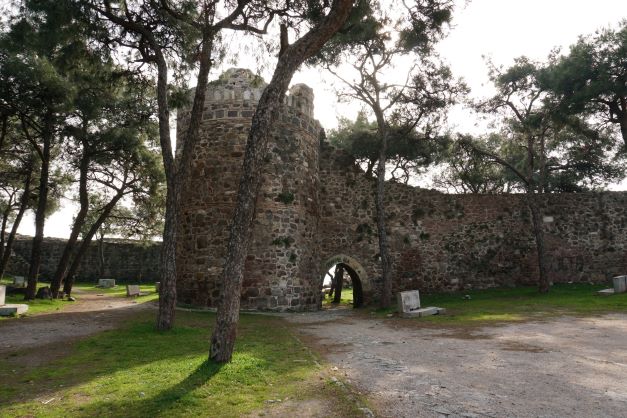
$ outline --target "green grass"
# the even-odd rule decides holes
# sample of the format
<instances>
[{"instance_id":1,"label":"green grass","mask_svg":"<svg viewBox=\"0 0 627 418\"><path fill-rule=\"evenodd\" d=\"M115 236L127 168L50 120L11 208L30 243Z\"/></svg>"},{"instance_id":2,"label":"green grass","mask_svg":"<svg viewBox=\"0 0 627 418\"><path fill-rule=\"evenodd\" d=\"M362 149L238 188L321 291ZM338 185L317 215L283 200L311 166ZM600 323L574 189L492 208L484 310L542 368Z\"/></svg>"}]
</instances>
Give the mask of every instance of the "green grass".
<instances>
[{"instance_id":1,"label":"green grass","mask_svg":"<svg viewBox=\"0 0 627 418\"><path fill-rule=\"evenodd\" d=\"M72 290L77 290L117 297L126 297L126 285L118 285L113 288L97 288L94 284L80 283L75 283ZM158 294L155 290L155 284L147 284L145 285L140 285L140 292L145 294L134 299L140 302L145 302L158 299ZM74 296L80 297L80 294Z\"/></svg>"},{"instance_id":2,"label":"green grass","mask_svg":"<svg viewBox=\"0 0 627 418\"><path fill-rule=\"evenodd\" d=\"M340 305L353 306L353 289L352 288L348 289L343 289L341 293ZM323 299L322 303L324 307L332 307L337 305L332 303L333 299L328 297Z\"/></svg>"},{"instance_id":3,"label":"green grass","mask_svg":"<svg viewBox=\"0 0 627 418\"><path fill-rule=\"evenodd\" d=\"M122 329L106 332L61 349L66 351L67 356L38 367L25 366L20 357L30 353L17 353L0 361L0 417L26 416L49 417L170 417L189 416L234 417L271 406L267 401L288 398L296 402L315 398L330 402L337 416L360 416L355 400L336 385L328 384L317 358L293 336L280 318L254 315L242 315L235 354L231 363L222 366L207 361L208 341L215 316L210 313L179 312L177 316L177 328L171 332L159 333L154 330L152 315L145 314Z\"/></svg>"},{"instance_id":4,"label":"green grass","mask_svg":"<svg viewBox=\"0 0 627 418\"><path fill-rule=\"evenodd\" d=\"M477 291L468 291L460 293L436 294L421 294L421 305L442 307L447 309L447 314L414 319L420 321L447 324L474 324L520 321L565 315L590 315L614 312L627 312L627 293L609 296L596 296L596 291L608 287L600 285L578 284L559 284L551 287L549 294L539 294L536 287L501 288ZM385 310L376 310L377 314L384 315L394 312L396 308ZM462 297L468 295L472 298L468 301Z\"/></svg>"},{"instance_id":5,"label":"green grass","mask_svg":"<svg viewBox=\"0 0 627 418\"><path fill-rule=\"evenodd\" d=\"M29 305L29 310L24 316L29 316L60 311L73 303L63 300L49 300L37 299L29 301L24 301L23 295L7 295L5 303L10 304L25 304ZM81 296L81 291L124 298L126 297L126 287L123 285L119 285L114 288L105 289L96 287L92 284L76 283L73 287L73 291L72 295L78 300ZM146 294L133 299L142 304L143 303L158 299L158 295L155 290L154 284L150 285L140 285L140 291ZM2 284L6 283L11 284L13 280L4 278ZM50 284L40 282L38 287L48 286ZM10 319L15 317L0 317L0 320Z\"/></svg>"}]
</instances>

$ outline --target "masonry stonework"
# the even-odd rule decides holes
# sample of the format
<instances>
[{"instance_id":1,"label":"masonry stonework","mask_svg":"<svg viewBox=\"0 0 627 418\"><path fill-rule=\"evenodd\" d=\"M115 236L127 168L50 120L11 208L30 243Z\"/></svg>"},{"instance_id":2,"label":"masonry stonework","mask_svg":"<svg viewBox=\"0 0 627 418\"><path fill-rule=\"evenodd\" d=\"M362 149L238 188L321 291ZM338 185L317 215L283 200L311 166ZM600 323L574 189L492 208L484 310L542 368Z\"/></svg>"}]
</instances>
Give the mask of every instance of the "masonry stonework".
<instances>
[{"instance_id":1,"label":"masonry stonework","mask_svg":"<svg viewBox=\"0 0 627 418\"><path fill-rule=\"evenodd\" d=\"M273 135L263 177L245 270L242 297L242 309L279 310L310 310L319 308L323 274L336 263L345 263L360 280L364 303L376 301L381 291L374 199L375 181L366 177L351 157L322 140L321 127L313 118L313 92L305 85L296 85L289 92ZM529 214L519 195L452 195L389 182L386 192L387 218L393 264L393 290L447 291L533 283L537 275L537 265ZM225 258L230 223L233 214L247 136L254 108L266 83L247 70L231 69L208 87L199 143L194 151L192 174L183 194L183 212L179 223L177 264L179 301L215 308L219 295L220 275ZM627 192L546 195L542 207L549 260L550 279L555 282L606 281L610 276L627 273ZM182 110L179 117L179 139L189 114Z\"/></svg>"}]
</instances>

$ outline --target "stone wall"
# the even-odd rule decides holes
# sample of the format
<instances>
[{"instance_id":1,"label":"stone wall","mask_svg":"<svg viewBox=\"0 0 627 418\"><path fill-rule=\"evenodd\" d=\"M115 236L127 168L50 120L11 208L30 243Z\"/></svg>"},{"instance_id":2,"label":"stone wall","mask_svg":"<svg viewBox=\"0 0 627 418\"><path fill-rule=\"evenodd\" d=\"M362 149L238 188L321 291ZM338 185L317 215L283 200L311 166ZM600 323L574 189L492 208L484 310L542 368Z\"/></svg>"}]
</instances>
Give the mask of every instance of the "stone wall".
<instances>
[{"instance_id":1,"label":"stone wall","mask_svg":"<svg viewBox=\"0 0 627 418\"><path fill-rule=\"evenodd\" d=\"M536 283L538 268L530 217L521 195L451 195L389 182L386 190L387 224L393 262L393 291L416 289L427 291L442 291ZM554 194L544 196L542 210L549 265L549 277L552 282L603 282L613 276L627 273L627 192L605 192L578 194ZM319 245L321 261L331 267L339 253L348 255L367 273L368 283L363 283L366 302L376 299L381 290L374 198L375 181L366 177L349 156L323 143L320 160L321 188L320 192L321 210Z\"/></svg>"},{"instance_id":2,"label":"stone wall","mask_svg":"<svg viewBox=\"0 0 627 418\"><path fill-rule=\"evenodd\" d=\"M256 216L245 266L241 306L245 309L282 310L318 309L323 274L336 263L344 263L360 282L365 304L376 301L381 291L374 198L375 180L366 177L350 157L320 140L320 126L313 118L313 92L303 84L290 89L270 144L270 153L263 171L262 188L256 204ZM519 195L450 195L389 182L386 195L394 290L444 291L518 284L534 284L537 277L537 265L529 214ZM215 308L219 295L220 274L225 260L229 229L234 210L246 140L254 110L265 84L248 70L232 69L209 85L203 114L200 142L194 151L192 175L183 193L184 208L179 224L177 264L179 301ZM614 275L627 273L627 193L552 194L546 196L542 207L548 252L550 279L554 281L603 281ZM179 141L188 120L188 112L182 110L179 117Z\"/></svg>"},{"instance_id":3,"label":"stone wall","mask_svg":"<svg viewBox=\"0 0 627 418\"><path fill-rule=\"evenodd\" d=\"M320 126L313 118L313 93L306 85L296 85L290 89L270 143L270 151L262 175L262 186L256 205L256 216L244 273L242 309L302 310L317 308L319 291L317 283L320 272L316 246L318 210L318 150ZM248 70L232 69L208 87L201 127L201 138L193 153L192 176L182 196L184 202L178 231L177 282L179 302L215 307L219 296L219 278L225 258L230 223L233 216L244 151L253 112L265 84ZM182 139L189 112L183 111L179 119L178 140Z\"/></svg>"},{"instance_id":4,"label":"stone wall","mask_svg":"<svg viewBox=\"0 0 627 418\"><path fill-rule=\"evenodd\" d=\"M160 243L152 241L148 243L130 240L106 239L103 244L104 262L104 277L129 282L151 282L158 281L160 277L159 269ZM40 279L51 280L67 240L54 238L45 238L43 242L40 272ZM26 276L32 245L32 237L24 236L18 236L13 246L13 256L7 272L9 274ZM100 274L99 248L97 242L92 242L82 259L77 274L77 280L90 281L98 279Z\"/></svg>"}]
</instances>

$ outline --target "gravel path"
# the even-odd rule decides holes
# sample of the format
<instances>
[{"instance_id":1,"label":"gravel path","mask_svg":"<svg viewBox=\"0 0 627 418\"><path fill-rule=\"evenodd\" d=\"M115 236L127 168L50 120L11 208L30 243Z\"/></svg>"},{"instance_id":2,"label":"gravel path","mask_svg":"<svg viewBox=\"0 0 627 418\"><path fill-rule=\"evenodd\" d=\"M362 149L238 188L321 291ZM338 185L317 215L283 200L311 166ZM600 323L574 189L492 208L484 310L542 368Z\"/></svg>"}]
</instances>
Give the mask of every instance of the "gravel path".
<instances>
[{"instance_id":1,"label":"gravel path","mask_svg":"<svg viewBox=\"0 0 627 418\"><path fill-rule=\"evenodd\" d=\"M43 313L18 319L13 319L0 321L0 355L28 348L32 348L61 343L91 335L106 330L114 328L123 320L136 312L153 307L153 303L140 303L130 298L117 297L105 294L76 290L72 292L79 298L76 302L67 302L68 306L59 312Z\"/></svg>"},{"instance_id":2,"label":"gravel path","mask_svg":"<svg viewBox=\"0 0 627 418\"><path fill-rule=\"evenodd\" d=\"M627 417L627 315L621 314L582 318L565 317L544 322L533 322L470 329L433 327L415 320L366 318L346 310L286 316L308 342L319 349L339 370L348 382L353 384L371 400L382 417Z\"/></svg>"}]
</instances>

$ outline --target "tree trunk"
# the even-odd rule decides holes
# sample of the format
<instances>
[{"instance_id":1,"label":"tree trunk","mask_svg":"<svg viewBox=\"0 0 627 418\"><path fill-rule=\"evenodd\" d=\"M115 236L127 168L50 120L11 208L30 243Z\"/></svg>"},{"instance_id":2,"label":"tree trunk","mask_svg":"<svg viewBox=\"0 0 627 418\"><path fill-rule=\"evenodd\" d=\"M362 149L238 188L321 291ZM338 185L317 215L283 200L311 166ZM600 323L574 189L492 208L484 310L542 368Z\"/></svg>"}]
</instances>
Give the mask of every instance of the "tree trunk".
<instances>
[{"instance_id":1,"label":"tree trunk","mask_svg":"<svg viewBox=\"0 0 627 418\"><path fill-rule=\"evenodd\" d=\"M377 184L375 201L377 217L377 227L380 257L381 258L382 280L383 287L380 304L382 308L388 308L391 304L392 295L391 274L391 262L389 254L389 245L387 237L386 224L386 213L384 201L385 195L385 169L387 158L387 153L388 129L383 114L380 109L376 109L377 122L381 141L377 169Z\"/></svg>"},{"instance_id":2,"label":"tree trunk","mask_svg":"<svg viewBox=\"0 0 627 418\"><path fill-rule=\"evenodd\" d=\"M627 109L623 114L621 119L620 120L620 127L622 138L624 142L625 148L627 151Z\"/></svg>"},{"instance_id":3,"label":"tree trunk","mask_svg":"<svg viewBox=\"0 0 627 418\"><path fill-rule=\"evenodd\" d=\"M98 244L99 266L99 277L100 279L104 279L105 267L104 246L104 234L100 234L99 238L98 239Z\"/></svg>"},{"instance_id":4,"label":"tree trunk","mask_svg":"<svg viewBox=\"0 0 627 418\"><path fill-rule=\"evenodd\" d=\"M0 259L4 259L5 244L6 232L6 228L10 214L11 214L12 201L10 199L8 203L7 201L7 206L5 210L2 214L2 223L0 227ZM3 277L0 275L0 279Z\"/></svg>"},{"instance_id":5,"label":"tree trunk","mask_svg":"<svg viewBox=\"0 0 627 418\"><path fill-rule=\"evenodd\" d=\"M89 206L89 202L87 186L87 179L90 162L90 159L88 154L87 143L83 140L83 155L81 159L79 170L79 194L80 208L75 218L70 236L67 241L53 277L51 284L51 290L53 298L57 298L61 284L65 278L71 257L73 251L88 213Z\"/></svg>"},{"instance_id":6,"label":"tree trunk","mask_svg":"<svg viewBox=\"0 0 627 418\"><path fill-rule=\"evenodd\" d=\"M13 243L23 216L28 206L30 198L30 190L32 170L30 170L24 183L24 191L22 195L19 209L6 242L6 246L1 260L0 261L0 278L3 277L10 258Z\"/></svg>"},{"instance_id":7,"label":"tree trunk","mask_svg":"<svg viewBox=\"0 0 627 418\"><path fill-rule=\"evenodd\" d=\"M543 185L536 185L534 173L535 164L534 147L535 144L534 137L531 133L527 133L527 174L526 199L527 205L531 213L532 223L532 229L536 246L536 250L537 254L539 271L538 284L538 289L540 293L548 293L549 289L549 284L546 269L546 258L542 220L540 214L537 199L536 189L541 192ZM542 177L542 165L543 155L540 155L540 177ZM541 142L541 148L543 148L543 142Z\"/></svg>"},{"instance_id":8,"label":"tree trunk","mask_svg":"<svg viewBox=\"0 0 627 418\"><path fill-rule=\"evenodd\" d=\"M49 187L49 175L52 135L52 130L51 123L47 120L43 137L43 148L41 158L41 169L39 181L38 196L37 206L35 216L35 235L33 240L28 277L28 282L24 300L34 300L37 289L37 283L40 264L46 213L47 202ZM51 114L46 116L51 119Z\"/></svg>"},{"instance_id":9,"label":"tree trunk","mask_svg":"<svg viewBox=\"0 0 627 418\"><path fill-rule=\"evenodd\" d=\"M538 289L540 293L549 293L549 283L546 266L546 256L543 227L543 222L540 215L540 212L537 201L537 195L528 193L527 194L526 198L528 207L531 213L534 238L536 245L536 249L538 260L539 273L538 284Z\"/></svg>"},{"instance_id":10,"label":"tree trunk","mask_svg":"<svg viewBox=\"0 0 627 418\"><path fill-rule=\"evenodd\" d=\"M159 292L159 306L156 325L157 329L162 331L171 329L174 325L176 301L176 234L178 217L181 210L181 195L183 187L188 178L194 149L199 137L200 124L202 119L209 71L211 66L212 33L206 31L203 36L203 42L199 60L200 61L198 78L188 128L180 145L182 148L181 157L177 165L174 161L170 168L165 170L167 178L166 210L161 258L161 282ZM165 68L166 74L158 86L158 95L167 95L167 68ZM167 151L162 145L162 153Z\"/></svg>"},{"instance_id":11,"label":"tree trunk","mask_svg":"<svg viewBox=\"0 0 627 418\"><path fill-rule=\"evenodd\" d=\"M230 232L226 259L222 275L221 297L217 312L216 325L211 339L210 358L219 363L230 362L234 348L239 312L244 262L247 254L250 231L255 211L255 205L261 181L261 171L267 152L268 142L286 91L293 75L303 61L314 55L346 21L352 9L352 0L334 0L328 15L317 25L292 45L287 47L279 57L272 79L263 92L253 117L247 141L242 175L240 180L234 217Z\"/></svg>"},{"instance_id":12,"label":"tree trunk","mask_svg":"<svg viewBox=\"0 0 627 418\"><path fill-rule=\"evenodd\" d=\"M97 220L90 228L87 234L83 238L68 270L64 284L64 293L69 297L71 293L75 275L80 265L81 260L88 248L91 241L111 212L117 203L124 195L124 189L120 189L112 199L103 209Z\"/></svg>"},{"instance_id":13,"label":"tree trunk","mask_svg":"<svg viewBox=\"0 0 627 418\"><path fill-rule=\"evenodd\" d=\"M343 287L343 279L344 271L343 266L337 265L335 269L334 275L335 289L335 293L333 303L338 304L341 302L341 295Z\"/></svg>"}]
</instances>

